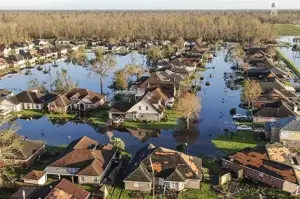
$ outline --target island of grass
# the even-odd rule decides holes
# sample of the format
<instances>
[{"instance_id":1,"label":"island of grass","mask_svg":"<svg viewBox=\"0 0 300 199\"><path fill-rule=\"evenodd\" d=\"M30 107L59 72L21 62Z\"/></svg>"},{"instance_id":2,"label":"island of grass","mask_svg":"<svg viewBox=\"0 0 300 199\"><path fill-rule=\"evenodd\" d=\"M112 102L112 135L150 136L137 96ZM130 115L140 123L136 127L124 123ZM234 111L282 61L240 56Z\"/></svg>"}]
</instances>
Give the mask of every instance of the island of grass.
<instances>
[{"instance_id":1,"label":"island of grass","mask_svg":"<svg viewBox=\"0 0 300 199\"><path fill-rule=\"evenodd\" d=\"M228 133L223 135L219 135L216 139L212 140L212 143L219 149L227 154L227 155L235 153L243 149L248 148L252 148L258 145L261 145L265 143L264 141L259 141L255 139L255 132L241 131L240 132L234 133Z\"/></svg>"},{"instance_id":2,"label":"island of grass","mask_svg":"<svg viewBox=\"0 0 300 199\"><path fill-rule=\"evenodd\" d=\"M276 31L279 36L300 36L300 27L296 25L290 24L275 24L274 27Z\"/></svg>"}]
</instances>

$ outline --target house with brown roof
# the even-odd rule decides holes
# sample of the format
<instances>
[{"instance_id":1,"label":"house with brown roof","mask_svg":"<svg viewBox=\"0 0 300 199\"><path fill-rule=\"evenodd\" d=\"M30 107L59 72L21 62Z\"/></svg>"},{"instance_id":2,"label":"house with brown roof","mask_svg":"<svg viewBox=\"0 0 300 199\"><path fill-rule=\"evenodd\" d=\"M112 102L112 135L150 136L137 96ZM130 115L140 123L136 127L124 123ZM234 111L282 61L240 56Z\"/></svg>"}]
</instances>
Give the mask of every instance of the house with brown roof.
<instances>
[{"instance_id":1,"label":"house with brown roof","mask_svg":"<svg viewBox=\"0 0 300 199\"><path fill-rule=\"evenodd\" d=\"M49 111L54 112L62 113L66 113L73 110L85 111L98 108L105 104L106 100L106 96L102 94L98 93L92 91L87 89L76 88L74 89L73 89L69 92L56 98L53 102L49 103L48 108Z\"/></svg>"},{"instance_id":2,"label":"house with brown roof","mask_svg":"<svg viewBox=\"0 0 300 199\"><path fill-rule=\"evenodd\" d=\"M29 91L23 91L19 93L18 94L7 98L0 102L0 109L5 110L9 110L14 112L18 112L24 109L37 110L43 110L47 105L50 101L54 100L57 96L57 94L55 93L48 92L42 93L36 90L31 90Z\"/></svg>"},{"instance_id":3,"label":"house with brown roof","mask_svg":"<svg viewBox=\"0 0 300 199\"><path fill-rule=\"evenodd\" d=\"M202 180L202 160L196 157L188 155L184 153L161 147L157 147L151 144L150 144L137 151L133 157L130 161L128 166L127 177L123 181L125 185L125 189L130 190L150 192L153 187L153 173L155 177L155 186L159 187L163 189L169 189L173 190L180 191L184 189L200 189L200 184Z\"/></svg>"},{"instance_id":4,"label":"house with brown roof","mask_svg":"<svg viewBox=\"0 0 300 199\"><path fill-rule=\"evenodd\" d=\"M21 181L22 179L24 183L39 185L43 185L46 184L47 180L47 173L44 171L32 170L34 171L32 171L21 178Z\"/></svg>"},{"instance_id":5,"label":"house with brown roof","mask_svg":"<svg viewBox=\"0 0 300 199\"><path fill-rule=\"evenodd\" d=\"M3 166L15 166L25 168L29 168L43 153L47 150L45 149L46 143L42 141L26 140L22 140L21 145L20 143L20 148L17 153L16 156L17 157L6 159L1 159L0 162L0 167Z\"/></svg>"},{"instance_id":6,"label":"house with brown roof","mask_svg":"<svg viewBox=\"0 0 300 199\"><path fill-rule=\"evenodd\" d=\"M272 122L276 121L276 119L288 117L297 117L298 115L297 107L291 107L291 105L281 100L280 100L273 103L267 103L263 105L263 107L253 112L253 121L256 122L262 123L265 122Z\"/></svg>"},{"instance_id":7,"label":"house with brown roof","mask_svg":"<svg viewBox=\"0 0 300 199\"><path fill-rule=\"evenodd\" d=\"M157 88L152 91L148 91L145 95L139 98L136 102L132 103L123 103L123 102L113 105L112 108L108 111L109 115L109 119L113 119L117 117L120 117L126 120L133 121L159 121L163 118L164 114L163 113L167 102L169 98L168 97L160 88Z\"/></svg>"},{"instance_id":8,"label":"house with brown roof","mask_svg":"<svg viewBox=\"0 0 300 199\"><path fill-rule=\"evenodd\" d=\"M96 140L92 140L91 138L84 136L70 143L61 157L45 168L47 175L55 175L60 178L63 176L67 176L71 177L73 182L77 182L80 184L100 184L104 178L112 164L117 155L116 150L111 144L101 145Z\"/></svg>"},{"instance_id":9,"label":"house with brown roof","mask_svg":"<svg viewBox=\"0 0 300 199\"><path fill-rule=\"evenodd\" d=\"M268 185L282 190L290 193L294 195L299 195L300 193L299 179L300 179L299 155L295 151L288 148L279 143L272 144L268 144L264 146L260 146L253 148L248 148L229 156L227 159L222 159L222 167L230 170L238 176L241 177L245 177Z\"/></svg>"},{"instance_id":10,"label":"house with brown roof","mask_svg":"<svg viewBox=\"0 0 300 199\"><path fill-rule=\"evenodd\" d=\"M46 186L40 187L22 187L15 193L9 198L11 199L25 199L23 198L30 199L87 199L90 197L90 193L87 191L76 185L65 179L62 179L62 180L58 182L58 181L53 182Z\"/></svg>"}]
</instances>

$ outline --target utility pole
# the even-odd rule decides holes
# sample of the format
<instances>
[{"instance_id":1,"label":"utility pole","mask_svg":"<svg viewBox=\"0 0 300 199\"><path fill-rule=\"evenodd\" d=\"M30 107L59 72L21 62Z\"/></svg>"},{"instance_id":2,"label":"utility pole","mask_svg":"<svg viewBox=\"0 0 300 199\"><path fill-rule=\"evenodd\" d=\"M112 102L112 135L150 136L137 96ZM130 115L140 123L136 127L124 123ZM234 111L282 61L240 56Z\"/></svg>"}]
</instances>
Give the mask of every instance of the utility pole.
<instances>
[{"instance_id":1,"label":"utility pole","mask_svg":"<svg viewBox=\"0 0 300 199\"><path fill-rule=\"evenodd\" d=\"M155 178L153 166L151 157L150 160L150 161L152 172L153 177L152 175L153 179L153 184L152 182L153 186L152 184L153 188L153 199L155 199Z\"/></svg>"}]
</instances>

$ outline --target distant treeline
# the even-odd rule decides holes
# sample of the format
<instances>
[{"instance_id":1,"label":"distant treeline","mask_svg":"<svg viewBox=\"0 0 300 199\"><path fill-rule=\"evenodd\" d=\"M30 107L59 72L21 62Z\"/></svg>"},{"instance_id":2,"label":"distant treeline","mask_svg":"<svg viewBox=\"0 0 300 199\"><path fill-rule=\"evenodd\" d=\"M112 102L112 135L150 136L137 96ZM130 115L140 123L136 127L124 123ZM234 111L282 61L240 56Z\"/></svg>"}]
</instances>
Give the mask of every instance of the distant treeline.
<instances>
[{"instance_id":1,"label":"distant treeline","mask_svg":"<svg viewBox=\"0 0 300 199\"><path fill-rule=\"evenodd\" d=\"M212 12L190 11L157 12L153 11L141 12L112 11L100 12L89 12L85 11L79 12L37 12L39 11L23 12L12 11L10 12L0 12L0 43L7 44L16 41L21 41L38 38L54 38L65 37L71 39L94 38L111 38L115 40L157 39L164 39L175 40L180 37L187 39L191 39L214 40L218 39L232 41L257 41L268 42L272 41L277 37L272 24L277 23L290 23L300 19L300 12L286 11L278 13L278 17L270 17L269 12L238 12L226 11Z\"/></svg>"}]
</instances>

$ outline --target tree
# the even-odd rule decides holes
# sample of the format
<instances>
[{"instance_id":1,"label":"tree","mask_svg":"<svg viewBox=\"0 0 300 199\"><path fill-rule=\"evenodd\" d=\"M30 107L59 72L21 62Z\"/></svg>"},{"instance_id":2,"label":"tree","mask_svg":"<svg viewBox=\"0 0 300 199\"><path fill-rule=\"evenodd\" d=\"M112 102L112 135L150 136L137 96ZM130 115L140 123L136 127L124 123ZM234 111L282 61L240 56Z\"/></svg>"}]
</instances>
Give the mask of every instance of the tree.
<instances>
[{"instance_id":1,"label":"tree","mask_svg":"<svg viewBox=\"0 0 300 199\"><path fill-rule=\"evenodd\" d=\"M185 93L179 98L178 102L175 107L175 109L179 112L183 114L183 115L186 119L187 127L188 130L189 128L189 123L192 116L197 116L201 109L201 104L200 100L196 95L189 93Z\"/></svg>"},{"instance_id":2,"label":"tree","mask_svg":"<svg viewBox=\"0 0 300 199\"><path fill-rule=\"evenodd\" d=\"M66 62L68 62L66 63L72 62L72 64L84 65L86 62L86 60L87 58L85 49L82 47L79 48L79 49L75 51L75 50L68 51L67 56Z\"/></svg>"},{"instance_id":3,"label":"tree","mask_svg":"<svg viewBox=\"0 0 300 199\"><path fill-rule=\"evenodd\" d=\"M20 136L15 133L18 129L16 126L13 126L9 128L1 128L0 133L0 160L6 159L10 159L17 158L20 152L20 151L22 144L22 140L21 136ZM6 175L8 167L0 167L0 182ZM2 124L2 123L0 120L0 128Z\"/></svg>"},{"instance_id":4,"label":"tree","mask_svg":"<svg viewBox=\"0 0 300 199\"><path fill-rule=\"evenodd\" d=\"M68 92L73 89L78 87L78 83L75 83L70 76L67 71L68 70L62 69L60 70L62 71L57 71L56 76L56 78L53 83L54 86L56 91L62 94Z\"/></svg>"},{"instance_id":5,"label":"tree","mask_svg":"<svg viewBox=\"0 0 300 199\"><path fill-rule=\"evenodd\" d=\"M179 37L174 43L175 46L179 49L185 48L184 47L185 40L181 37Z\"/></svg>"},{"instance_id":6,"label":"tree","mask_svg":"<svg viewBox=\"0 0 300 199\"><path fill-rule=\"evenodd\" d=\"M114 55L110 54L104 55L104 53L102 49L98 49L95 54L96 56L96 58L92 60L91 61L91 71L95 72L96 73L100 76L100 86L101 92L103 95L103 80L107 75L107 74L109 71L114 69L116 65L116 63Z\"/></svg>"},{"instance_id":7,"label":"tree","mask_svg":"<svg viewBox=\"0 0 300 199\"><path fill-rule=\"evenodd\" d=\"M248 109L252 103L253 100L259 98L257 97L261 96L262 90L260 85L257 81L253 80L247 80L244 84L243 92L242 94L243 100L248 102Z\"/></svg>"},{"instance_id":8,"label":"tree","mask_svg":"<svg viewBox=\"0 0 300 199\"><path fill-rule=\"evenodd\" d=\"M161 48L160 46L152 46L148 51L148 58L151 60L155 63L160 59L164 58L163 57L162 53Z\"/></svg>"},{"instance_id":9,"label":"tree","mask_svg":"<svg viewBox=\"0 0 300 199\"><path fill-rule=\"evenodd\" d=\"M28 89L35 89L42 93L47 91L47 90L44 84L40 83L38 79L36 78L33 79L28 82Z\"/></svg>"},{"instance_id":10,"label":"tree","mask_svg":"<svg viewBox=\"0 0 300 199\"><path fill-rule=\"evenodd\" d=\"M122 150L125 150L125 143L121 138L113 137L111 140L111 142L113 145L115 147Z\"/></svg>"},{"instance_id":11,"label":"tree","mask_svg":"<svg viewBox=\"0 0 300 199\"><path fill-rule=\"evenodd\" d=\"M229 57L229 61L237 66L239 66L239 64L243 59L244 55L244 51L241 45L236 45L232 47L228 50Z\"/></svg>"},{"instance_id":12,"label":"tree","mask_svg":"<svg viewBox=\"0 0 300 199\"><path fill-rule=\"evenodd\" d=\"M124 90L128 88L127 78L126 74L124 70L120 70L115 73L114 84L114 89L119 90Z\"/></svg>"}]
</instances>

